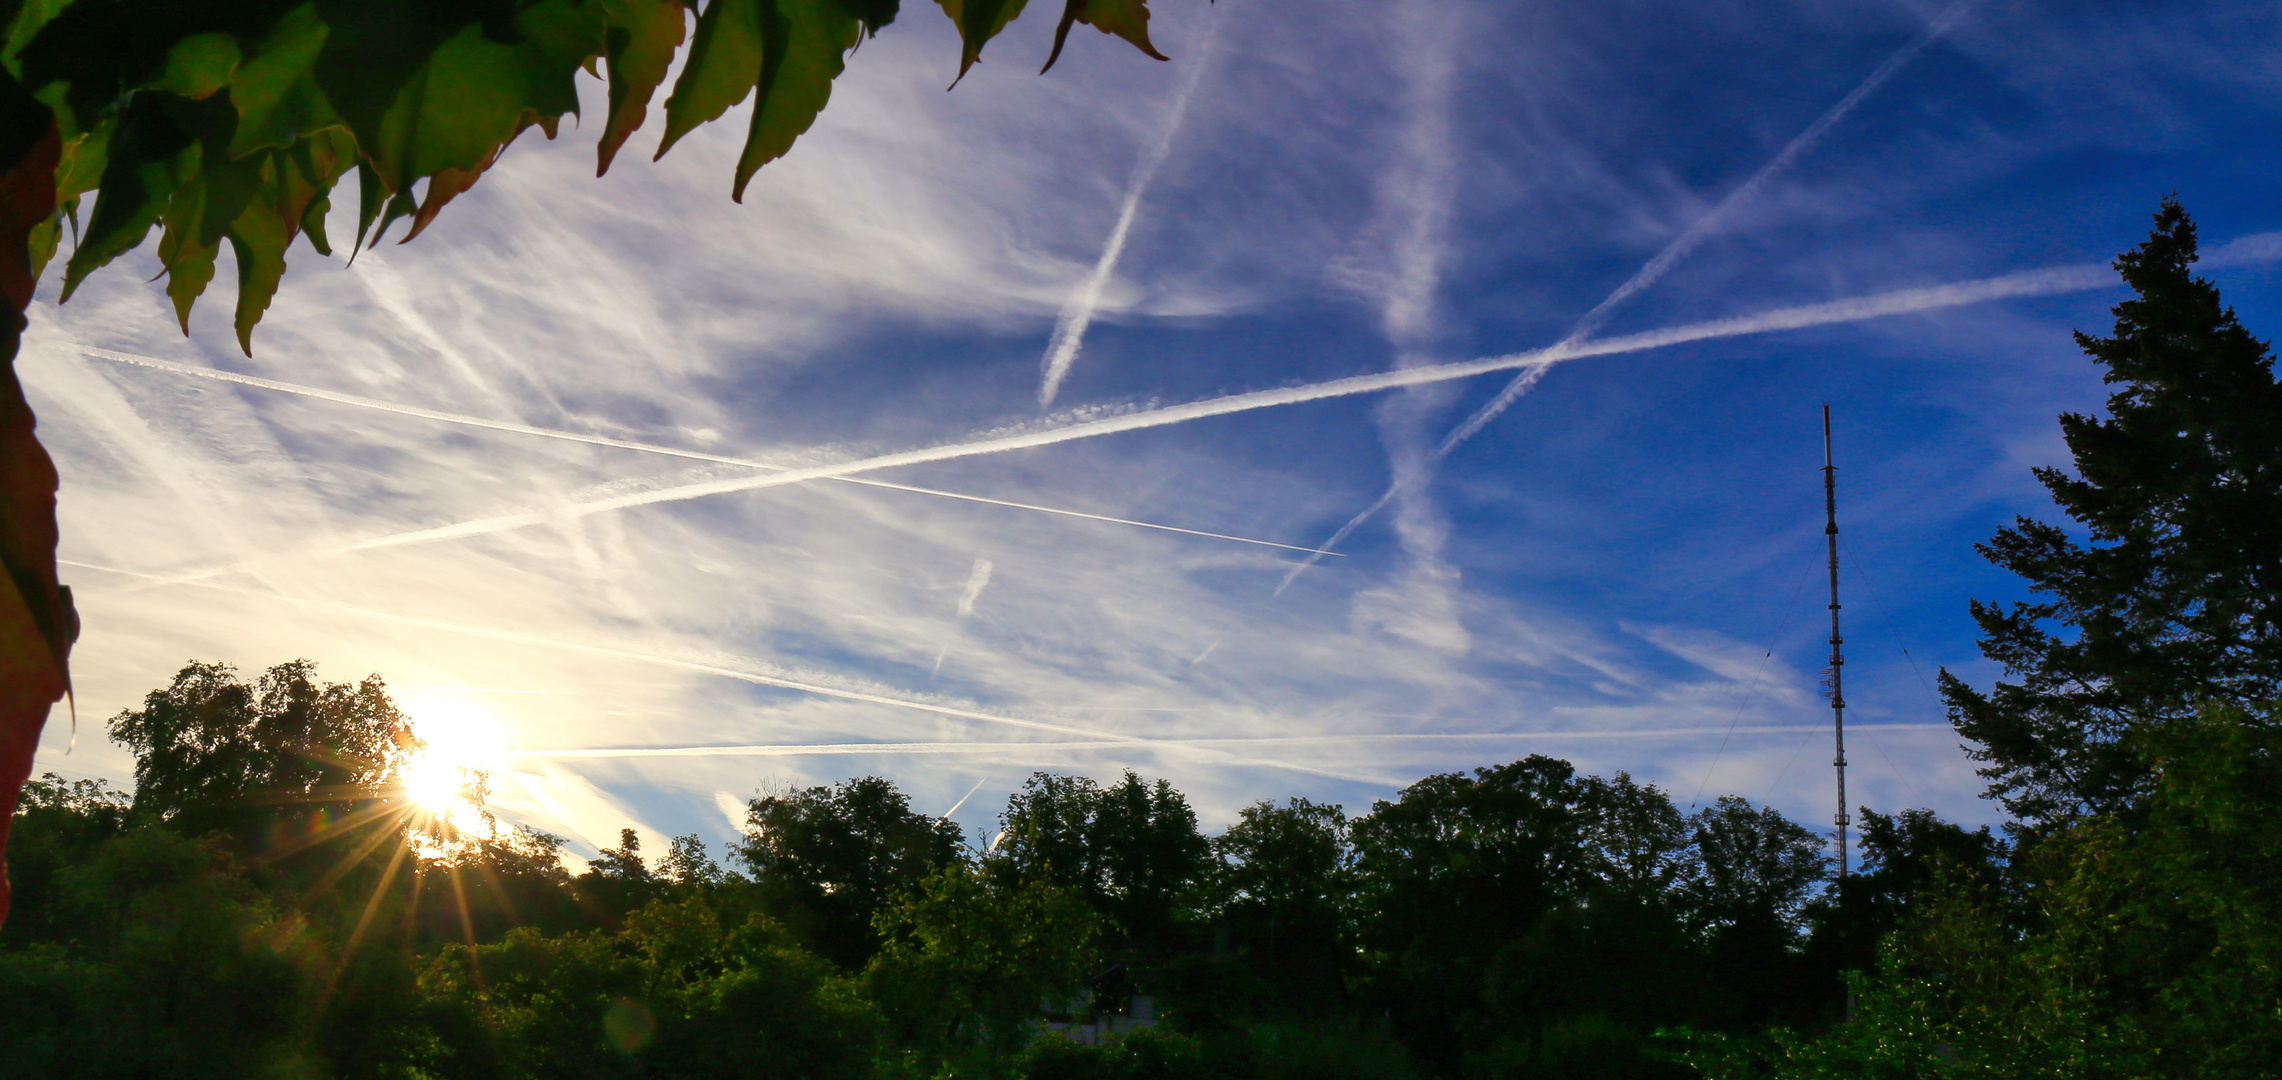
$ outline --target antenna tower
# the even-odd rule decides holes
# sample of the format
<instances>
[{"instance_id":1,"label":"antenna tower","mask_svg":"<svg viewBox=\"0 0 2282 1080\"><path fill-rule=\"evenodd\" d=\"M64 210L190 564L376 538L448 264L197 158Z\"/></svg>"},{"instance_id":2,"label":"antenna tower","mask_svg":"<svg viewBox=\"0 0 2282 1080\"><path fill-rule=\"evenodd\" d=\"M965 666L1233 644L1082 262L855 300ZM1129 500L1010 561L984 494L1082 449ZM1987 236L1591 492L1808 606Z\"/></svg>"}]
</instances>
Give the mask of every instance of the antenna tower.
<instances>
[{"instance_id":1,"label":"antenna tower","mask_svg":"<svg viewBox=\"0 0 2282 1080\"><path fill-rule=\"evenodd\" d=\"M1831 653L1827 684L1834 725L1837 813L1834 819L1837 828L1838 876L1843 880L1848 874L1847 830L1850 823L1845 790L1844 717L1845 702L1842 690L1843 659L1840 626L1838 539L1839 530L1835 513L1835 471L1831 450L1830 406L1826 403L1822 408L1823 431L1825 454L1824 476L1826 501L1826 534L1830 591Z\"/></svg>"}]
</instances>

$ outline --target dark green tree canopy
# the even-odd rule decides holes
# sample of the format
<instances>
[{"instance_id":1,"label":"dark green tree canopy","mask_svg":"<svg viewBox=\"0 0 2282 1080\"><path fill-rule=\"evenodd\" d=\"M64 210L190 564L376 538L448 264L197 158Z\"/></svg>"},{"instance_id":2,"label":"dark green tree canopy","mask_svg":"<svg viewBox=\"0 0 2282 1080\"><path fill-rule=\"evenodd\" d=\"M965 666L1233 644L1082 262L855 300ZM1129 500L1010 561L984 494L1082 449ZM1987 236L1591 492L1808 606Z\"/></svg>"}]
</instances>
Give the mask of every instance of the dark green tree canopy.
<instances>
[{"instance_id":1,"label":"dark green tree canopy","mask_svg":"<svg viewBox=\"0 0 2282 1080\"><path fill-rule=\"evenodd\" d=\"M1633 903L1651 903L1670 893L1690 873L1692 835L1689 821L1662 790L1650 784L1641 784L1621 770L1612 779L1590 776L1581 781L1585 859L1586 871L1608 895Z\"/></svg>"},{"instance_id":2,"label":"dark green tree canopy","mask_svg":"<svg viewBox=\"0 0 2282 1080\"><path fill-rule=\"evenodd\" d=\"M934 872L960 858L961 834L954 823L911 811L907 797L888 779L866 777L753 800L749 805L745 838L735 854L751 871L776 913L812 941L819 952L849 968L860 968L879 946L873 919L898 894L909 891Z\"/></svg>"},{"instance_id":3,"label":"dark green tree canopy","mask_svg":"<svg viewBox=\"0 0 2282 1080\"><path fill-rule=\"evenodd\" d=\"M123 711L109 722L111 737L136 752L134 810L188 830L257 828L275 820L303 820L321 812L338 816L375 797L396 780L407 756L419 747L408 720L390 698L380 677L372 676L355 685L320 683L311 662L298 659L274 666L248 685L229 664L193 662L180 671L169 686L147 694L143 709Z\"/></svg>"},{"instance_id":4,"label":"dark green tree canopy","mask_svg":"<svg viewBox=\"0 0 2282 1080\"><path fill-rule=\"evenodd\" d=\"M1209 858L1209 847L1184 796L1165 781L1146 782L1128 769L1118 783L1105 787L1086 777L1034 774L1011 799L1002 819L1003 833L993 854L999 864L1022 881L1043 880L1074 891L1129 936L1158 941L1171 932L1184 894L1200 879Z\"/></svg>"},{"instance_id":5,"label":"dark green tree canopy","mask_svg":"<svg viewBox=\"0 0 2282 1080\"><path fill-rule=\"evenodd\" d=\"M1888 816L1865 808L1860 811L1863 858L1859 878L1882 901L1898 907L1949 875L1965 874L1977 879L1993 880L2008 858L2007 846L1985 826L1969 831L1925 809L1907 809Z\"/></svg>"},{"instance_id":6,"label":"dark green tree canopy","mask_svg":"<svg viewBox=\"0 0 2282 1080\"><path fill-rule=\"evenodd\" d=\"M1828 876L1825 839L1781 815L1774 807L1753 807L1747 799L1725 795L1693 818L1696 867L1692 887L1696 918L1709 927L1786 927L1796 924L1813 888Z\"/></svg>"},{"instance_id":7,"label":"dark green tree canopy","mask_svg":"<svg viewBox=\"0 0 2282 1080\"><path fill-rule=\"evenodd\" d=\"M1380 802L1352 828L1361 905L1376 914L1361 931L1365 941L1392 951L1421 947L1420 942L1443 939L1434 950L1462 956L1456 941L1486 934L1520 933L1576 884L1582 860L1577 840L1582 792L1570 763L1534 754L1524 760L1474 771L1430 776L1404 789L1396 802Z\"/></svg>"},{"instance_id":8,"label":"dark green tree canopy","mask_svg":"<svg viewBox=\"0 0 2282 1080\"><path fill-rule=\"evenodd\" d=\"M2074 473L2040 467L2035 475L2087 537L2082 543L2061 526L2022 517L1979 549L1990 561L2023 578L2039 599L2006 607L1973 602L1983 651L2011 677L1986 694L1944 673L1942 690L1996 797L2024 820L2062 820L2123 807L2145 797L2151 773L2121 743L2129 730L2191 716L2201 702L2267 702L2282 692L2282 399L2268 346L2244 329L2210 282L2190 272L2197 259L2195 226L2175 199L2164 199L2149 239L2113 264L2136 295L2116 305L2111 337L2076 336L2113 388L2104 418L2064 413L2059 422L2073 457Z\"/></svg>"},{"instance_id":9,"label":"dark green tree canopy","mask_svg":"<svg viewBox=\"0 0 2282 1080\"><path fill-rule=\"evenodd\" d=\"M573 878L559 837L489 819L480 772L460 790L482 823L443 831L410 800L365 799L349 813L292 828L208 829L198 819L271 827L336 787L368 791L377 767L341 747L340 731L367 731L365 756L389 745L354 687L326 687L299 661L247 684L222 665L194 664L120 722L152 784L136 805L96 781L34 780L18 813L19 920L0 932L0 1076L239 1076L254 1062L303 1062L311 1075L474 1077L1168 1077L1668 1076L1648 1033L1688 1022L1740 1030L1775 1016L1813 1016L1834 998L1835 971L1800 979L1796 929L1780 919L1819 870L1814 835L1737 799L1689 818L1661 790L1623 775L1603 780L1546 757L1423 780L1355 823L1339 807L1298 799L1255 803L1210 841L1180 791L1129 772L1110 783L1039 773L1012 796L995 852L975 852L883 778L862 778L754 799L736 857L753 876L722 873L697 835L647 843L626 828ZM1066 1041L1041 1032L1040 1021L1100 1026L1108 1040ZM1156 1029L1128 1031L1144 994L1156 1000ZM307 743L326 745L334 773L310 777ZM1709 924L1705 909L1777 914Z\"/></svg>"},{"instance_id":10,"label":"dark green tree canopy","mask_svg":"<svg viewBox=\"0 0 2282 1080\"><path fill-rule=\"evenodd\" d=\"M1349 881L1348 821L1342 808L1295 797L1280 807L1266 799L1240 810L1238 820L1210 843L1218 862L1212 876L1213 901L1225 913L1277 919L1285 924L1311 925L1336 920Z\"/></svg>"}]
</instances>

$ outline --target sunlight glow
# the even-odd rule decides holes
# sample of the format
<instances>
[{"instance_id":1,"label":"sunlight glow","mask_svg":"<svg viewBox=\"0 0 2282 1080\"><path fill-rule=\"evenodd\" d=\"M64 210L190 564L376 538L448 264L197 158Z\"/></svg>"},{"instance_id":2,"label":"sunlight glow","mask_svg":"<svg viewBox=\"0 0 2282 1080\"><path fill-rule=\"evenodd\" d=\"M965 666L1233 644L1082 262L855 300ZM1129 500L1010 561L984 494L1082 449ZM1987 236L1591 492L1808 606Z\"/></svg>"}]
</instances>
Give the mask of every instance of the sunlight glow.
<instances>
[{"instance_id":1,"label":"sunlight glow","mask_svg":"<svg viewBox=\"0 0 2282 1080\"><path fill-rule=\"evenodd\" d=\"M480 706L458 695L432 694L407 699L402 706L412 720L414 733L425 745L406 763L405 786L412 801L430 814L464 830L478 825L476 809L463 795L472 774L495 771L507 761L508 753L504 729L498 720Z\"/></svg>"}]
</instances>

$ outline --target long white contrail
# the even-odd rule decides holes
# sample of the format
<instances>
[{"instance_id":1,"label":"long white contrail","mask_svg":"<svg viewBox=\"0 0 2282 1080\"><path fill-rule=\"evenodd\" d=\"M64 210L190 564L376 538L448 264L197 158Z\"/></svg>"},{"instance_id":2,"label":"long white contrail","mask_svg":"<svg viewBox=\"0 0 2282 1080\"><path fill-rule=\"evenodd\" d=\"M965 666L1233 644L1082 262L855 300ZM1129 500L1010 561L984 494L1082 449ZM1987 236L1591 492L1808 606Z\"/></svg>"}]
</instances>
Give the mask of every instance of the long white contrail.
<instances>
[{"instance_id":1,"label":"long white contrail","mask_svg":"<svg viewBox=\"0 0 2282 1080\"><path fill-rule=\"evenodd\" d=\"M1625 282L1581 317L1569 337L1579 339L1591 336L1627 299L1652 285L1723 225L1735 209L1752 200L1773 178L1789 168L1870 95L1932 43L1948 33L1981 0L1956 0L1909 42L1886 59L1858 85L1804 129L1762 167L1687 228Z\"/></svg>"},{"instance_id":2,"label":"long white contrail","mask_svg":"<svg viewBox=\"0 0 2282 1080\"><path fill-rule=\"evenodd\" d=\"M1093 740L1089 741L969 741L719 745L537 749L513 751L506 756L517 758L601 758L985 754L1015 752L1054 753L1120 748L1127 743ZM1322 735L1151 739L1154 746L1218 747L1504 741L1542 741L1710 737L1726 730L1718 727L1691 728L1582 730L1469 733L1366 733ZM1794 734L1819 727L1771 724L1738 727L1737 734ZM1878 730L1952 730L1946 722L1901 722L1870 725Z\"/></svg>"},{"instance_id":3,"label":"long white contrail","mask_svg":"<svg viewBox=\"0 0 2282 1080\"><path fill-rule=\"evenodd\" d=\"M2113 272L2101 265L2079 264L1772 310L1756 314L1688 324L1579 343L1559 352L1549 348L1458 362L1401 369L1140 410L1091 420L821 465L792 468L766 475L709 481L627 493L549 509L525 511L373 537L315 554L333 555L492 534L578 516L861 474L878 470L1034 448L1244 412L1555 364L1575 359L1637 352L1704 340L1763 334L1962 306L2006 298L2088 291L2116 285Z\"/></svg>"},{"instance_id":4,"label":"long white contrail","mask_svg":"<svg viewBox=\"0 0 2282 1080\"><path fill-rule=\"evenodd\" d=\"M990 774L985 772L975 783L951 808L939 816L939 820L947 820L957 813L960 808L989 780Z\"/></svg>"},{"instance_id":5,"label":"long white contrail","mask_svg":"<svg viewBox=\"0 0 2282 1080\"><path fill-rule=\"evenodd\" d=\"M87 357L171 373L302 396L355 407L464 426L734 466L767 472L784 470L781 464L582 433L546 428L400 404L394 402L100 348L75 346L77 352ZM831 477L839 482L1002 507L1276 548L1322 556L1339 556L1340 552L1085 512L1030 504L859 477Z\"/></svg>"},{"instance_id":6,"label":"long white contrail","mask_svg":"<svg viewBox=\"0 0 2282 1080\"><path fill-rule=\"evenodd\" d=\"M558 639L505 630L470 626L344 603L209 583L162 579L172 584L186 584L221 592L331 610L412 627L534 647L563 650L664 666L758 685L849 701L907 709L949 717L1080 738L1089 746L1145 750L1184 750L1237 764L1267 766L1349 781L1379 784L1379 779L1305 765L1241 756L1207 747L1189 746L1186 740L1166 740L1104 732L1084 727L993 713L963 706L814 683L693 659L615 646ZM161 575L59 558L58 564L137 578L161 579ZM737 658L756 667L768 665L748 658Z\"/></svg>"},{"instance_id":7,"label":"long white contrail","mask_svg":"<svg viewBox=\"0 0 2282 1080\"><path fill-rule=\"evenodd\" d=\"M1224 12L1215 6L1193 62L1155 139L1135 163L1115 225L1093 269L1080 281L1062 308L1041 365L1042 379L1038 397L1041 407L1050 406L1078 354L1084 336L1099 307L1101 296L1121 257L1139 205L1154 176L1167 157L1205 68L1210 64Z\"/></svg>"},{"instance_id":8,"label":"long white contrail","mask_svg":"<svg viewBox=\"0 0 2282 1080\"><path fill-rule=\"evenodd\" d=\"M1772 179L1789 168L1863 101L1933 42L1949 32L1981 0L1957 0L1908 43L1887 58L1857 86L1817 118L1750 177L1690 225L1630 277L1582 316L1552 351L1556 352L1591 337L1627 300L1659 281L1673 266L1691 254L1741 206L1755 198ZM1519 372L1494 398L1477 409L1443 438L1426 464L1428 474L1531 389L1552 366L1547 363ZM1342 525L1321 547L1335 548L1399 494L1403 483L1398 477L1380 498ZM1290 569L1274 591L1278 595L1320 558L1311 555Z\"/></svg>"}]
</instances>

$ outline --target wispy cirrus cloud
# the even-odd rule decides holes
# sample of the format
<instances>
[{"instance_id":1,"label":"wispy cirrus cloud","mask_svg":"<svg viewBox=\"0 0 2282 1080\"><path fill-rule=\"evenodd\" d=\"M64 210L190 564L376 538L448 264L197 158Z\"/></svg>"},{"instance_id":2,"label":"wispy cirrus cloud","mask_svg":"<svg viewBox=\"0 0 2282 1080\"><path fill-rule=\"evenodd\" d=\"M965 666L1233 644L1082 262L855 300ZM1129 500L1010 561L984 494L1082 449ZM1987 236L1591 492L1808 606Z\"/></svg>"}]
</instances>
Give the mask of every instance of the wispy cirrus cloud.
<instances>
[{"instance_id":1,"label":"wispy cirrus cloud","mask_svg":"<svg viewBox=\"0 0 2282 1080\"><path fill-rule=\"evenodd\" d=\"M948 96L949 26L917 16L864 46L817 127L735 207L725 195L737 124L595 182L577 134L519 147L418 244L365 252L351 271L301 253L248 362L237 356L219 304L178 340L145 261L94 280L65 308L40 307L19 365L65 477L63 522L88 628L77 654L81 713L110 716L196 656L256 666L306 655L336 679L371 672L496 718L522 758L501 795L509 817L607 846L620 828L728 837L752 793L876 772L975 829L1028 769L1166 775L1211 824L1257 798L1298 792L1362 808L1419 775L1537 751L1691 790L1700 780L1826 817L1825 777L1785 766L1819 722L1799 658L1821 648L1775 616L1819 519L1819 486L1795 515L1787 408L1826 395L1851 419L1849 534L1917 657L1975 672L1961 597L1992 594L1969 546L2035 491L2019 466L2052 460L2051 411L2096 406L2100 389L2063 331L2096 326L2114 276L2095 261L2129 241L2155 191L2270 158L2172 57L2195 56L2239 98L2270 44L2232 18L2226 35L2143 22L2148 48L2124 59L2082 17L1991 4L1921 55L1815 148L1625 311L1627 332L1576 343L1574 376L1537 386L1527 433L1492 426L1441 470L1423 534L1374 537L1279 599L1268 593L1301 553L1313 526L1384 490L1391 446L1434 454L1436 426L1402 444L1374 407L1419 386L1477 406L1496 390L1464 380L1543 371L1574 316L1710 209L1703 194L1756 169L1938 11L1827 5L1404 7L1336 1L1297 21L1246 5L1165 5L1153 25L1174 66L1087 46L1040 81L1011 60L1044 54L1046 27L1023 24ZM1872 624L1863 629L1861 708L1894 760L1857 765L1873 806L1922 799L1969 818L1979 783ZM1090 339L1055 417L1036 416L1040 348L1094 273L1119 332ZM1135 149L1152 146L1215 18L1225 40L1155 174L1136 185ZM2103 130L2064 103L2122 64L2143 104ZM40 767L127 776L122 751L57 727ZM2211 237L2266 232L2255 198L2212 198ZM2247 320L2261 316L2263 270L2220 270ZM81 346L160 359L180 372L85 360ZM1122 247L1104 263L1106 215L1132 205ZM2101 149L2162 133L2158 159Z\"/></svg>"}]
</instances>

